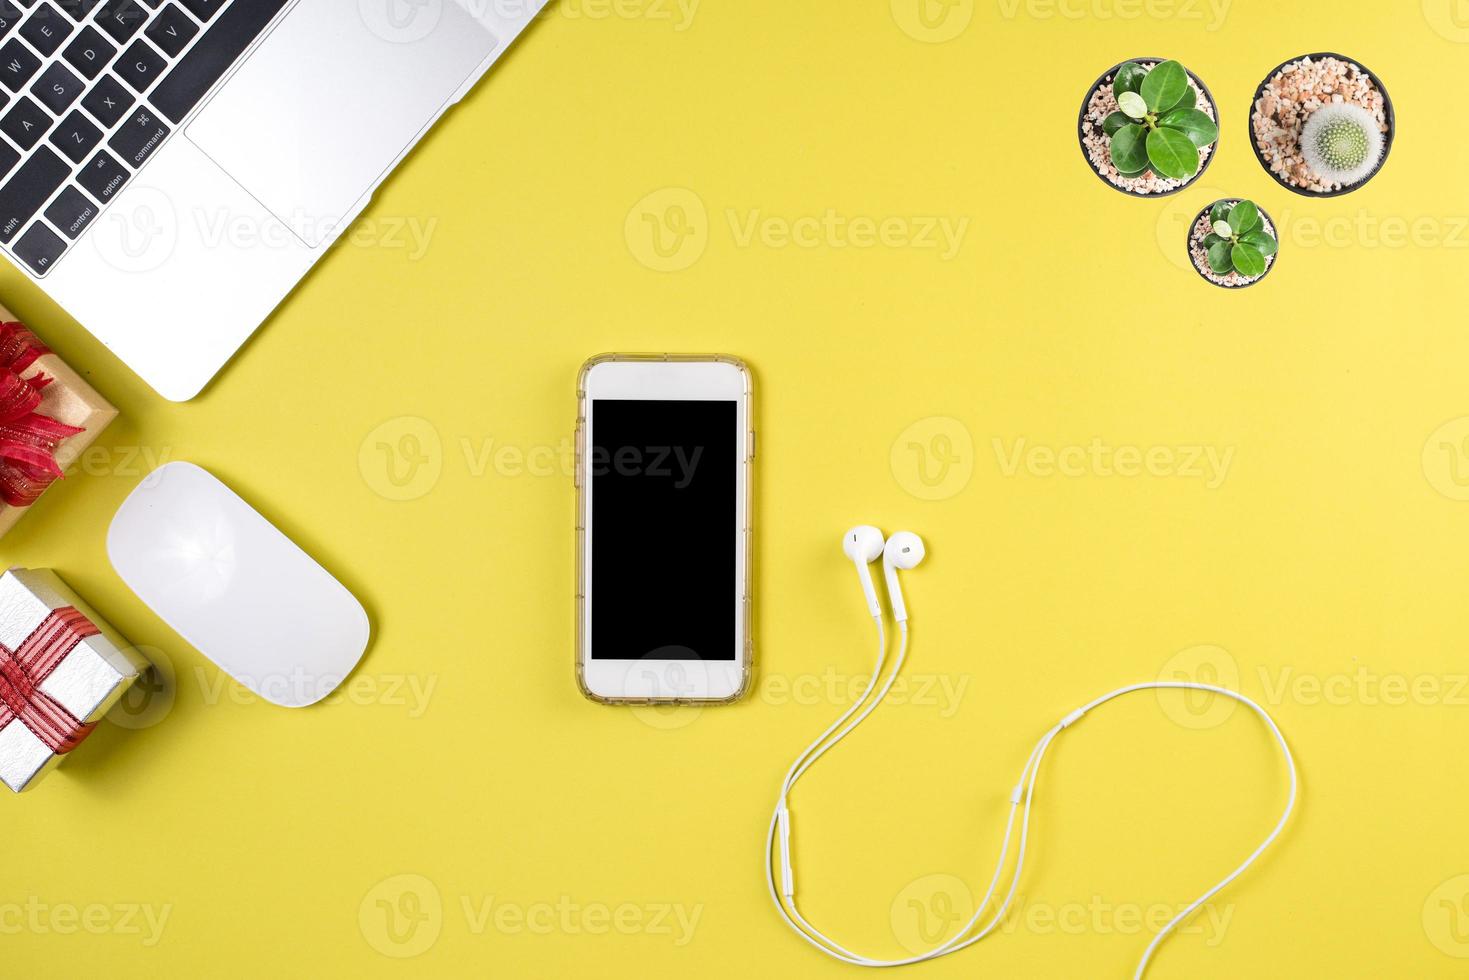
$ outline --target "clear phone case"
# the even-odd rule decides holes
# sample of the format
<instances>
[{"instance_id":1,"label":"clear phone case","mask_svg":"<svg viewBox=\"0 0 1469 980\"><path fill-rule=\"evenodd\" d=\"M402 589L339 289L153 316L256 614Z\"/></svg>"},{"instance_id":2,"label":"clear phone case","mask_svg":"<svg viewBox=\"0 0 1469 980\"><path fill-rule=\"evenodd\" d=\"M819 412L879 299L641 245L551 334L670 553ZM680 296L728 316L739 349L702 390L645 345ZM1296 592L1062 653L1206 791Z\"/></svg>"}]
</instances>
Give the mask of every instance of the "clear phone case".
<instances>
[{"instance_id":1,"label":"clear phone case","mask_svg":"<svg viewBox=\"0 0 1469 980\"><path fill-rule=\"evenodd\" d=\"M589 358L581 367L577 381L577 417L575 438L576 530L576 591L575 602L576 636L574 667L577 684L583 695L594 702L613 705L680 704L703 705L728 704L742 699L751 687L754 659L753 636L753 463L754 453L753 378L747 365L739 358L724 354L606 353ZM736 692L727 698L616 698L599 695L589 688L584 669L588 629L586 606L586 526L587 486L585 433L588 411L586 380L590 370L601 363L619 362L724 363L736 366L744 378L743 412L744 430L742 442L744 494L742 546L745 552L743 580L739 583L742 594L743 632L741 679Z\"/></svg>"}]
</instances>

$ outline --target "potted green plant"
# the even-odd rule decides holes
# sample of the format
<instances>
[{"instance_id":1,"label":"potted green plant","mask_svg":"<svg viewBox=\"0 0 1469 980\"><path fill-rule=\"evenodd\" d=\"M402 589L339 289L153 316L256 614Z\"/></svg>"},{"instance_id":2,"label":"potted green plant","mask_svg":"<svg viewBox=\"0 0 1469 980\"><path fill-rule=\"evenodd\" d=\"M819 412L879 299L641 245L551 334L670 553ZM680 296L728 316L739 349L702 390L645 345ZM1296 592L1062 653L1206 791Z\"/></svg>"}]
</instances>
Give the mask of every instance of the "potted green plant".
<instances>
[{"instance_id":1,"label":"potted green plant","mask_svg":"<svg viewBox=\"0 0 1469 980\"><path fill-rule=\"evenodd\" d=\"M1302 56L1285 62L1269 74L1256 90L1250 121L1251 144L1260 163L1277 182L1293 192L1309 197L1332 197L1349 193L1370 181L1384 166L1395 136L1395 116L1392 102L1381 80L1357 62L1329 52Z\"/></svg>"},{"instance_id":2,"label":"potted green plant","mask_svg":"<svg viewBox=\"0 0 1469 980\"><path fill-rule=\"evenodd\" d=\"M1187 245L1191 261L1202 278L1222 288L1243 288L1259 282L1274 268L1279 250L1278 235L1272 219L1251 200L1226 199L1215 202L1200 212L1190 226Z\"/></svg>"},{"instance_id":3,"label":"potted green plant","mask_svg":"<svg viewBox=\"0 0 1469 980\"><path fill-rule=\"evenodd\" d=\"M1196 180L1210 164L1219 135L1217 110L1211 94L1202 81L1176 60L1136 59L1119 64L1098 78L1085 97L1077 123L1081 149L1094 173L1112 187L1135 196L1160 196L1175 193Z\"/></svg>"}]
</instances>

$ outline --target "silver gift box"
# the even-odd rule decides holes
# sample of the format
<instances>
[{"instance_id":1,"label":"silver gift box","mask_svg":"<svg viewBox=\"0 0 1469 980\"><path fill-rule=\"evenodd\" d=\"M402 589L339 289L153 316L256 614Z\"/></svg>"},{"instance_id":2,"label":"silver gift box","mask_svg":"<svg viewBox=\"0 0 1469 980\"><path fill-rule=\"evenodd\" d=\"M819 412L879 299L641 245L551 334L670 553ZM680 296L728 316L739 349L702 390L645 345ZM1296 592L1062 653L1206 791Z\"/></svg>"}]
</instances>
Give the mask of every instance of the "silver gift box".
<instances>
[{"instance_id":1,"label":"silver gift box","mask_svg":"<svg viewBox=\"0 0 1469 980\"><path fill-rule=\"evenodd\" d=\"M11 569L0 576L0 645L13 655L54 610L73 606L101 631L78 641L36 689L84 724L98 722L149 666L148 662L119 638L55 573L48 570ZM0 781L17 793L28 789L66 757L51 750L18 715L0 730ZM15 670L13 662L6 669Z\"/></svg>"}]
</instances>

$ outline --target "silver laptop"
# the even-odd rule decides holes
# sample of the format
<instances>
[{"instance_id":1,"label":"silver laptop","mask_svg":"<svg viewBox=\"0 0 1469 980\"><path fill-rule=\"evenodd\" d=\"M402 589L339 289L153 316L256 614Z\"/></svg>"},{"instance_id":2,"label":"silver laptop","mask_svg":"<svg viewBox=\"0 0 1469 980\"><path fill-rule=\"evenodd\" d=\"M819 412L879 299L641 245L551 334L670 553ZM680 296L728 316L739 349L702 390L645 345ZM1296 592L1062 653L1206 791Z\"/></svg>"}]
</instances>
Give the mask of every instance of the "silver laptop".
<instances>
[{"instance_id":1,"label":"silver laptop","mask_svg":"<svg viewBox=\"0 0 1469 980\"><path fill-rule=\"evenodd\" d=\"M465 94L539 11L545 0L0 0L0 250L165 398L184 402L198 393L369 202L375 189L437 119Z\"/></svg>"}]
</instances>

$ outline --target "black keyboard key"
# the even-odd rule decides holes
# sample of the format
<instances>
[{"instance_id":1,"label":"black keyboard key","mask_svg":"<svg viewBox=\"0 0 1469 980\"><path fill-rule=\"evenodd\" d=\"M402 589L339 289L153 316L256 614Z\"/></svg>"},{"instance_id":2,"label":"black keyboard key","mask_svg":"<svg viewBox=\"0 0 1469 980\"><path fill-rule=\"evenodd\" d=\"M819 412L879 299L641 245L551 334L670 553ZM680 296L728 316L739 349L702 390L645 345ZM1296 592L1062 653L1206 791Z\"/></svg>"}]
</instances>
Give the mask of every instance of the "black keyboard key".
<instances>
[{"instance_id":1,"label":"black keyboard key","mask_svg":"<svg viewBox=\"0 0 1469 980\"><path fill-rule=\"evenodd\" d=\"M284 6L288 0L235 0L216 22L207 29L190 50L165 76L149 99L165 117L177 123L187 114ZM190 0L184 0L186 7L198 14Z\"/></svg>"},{"instance_id":2,"label":"black keyboard key","mask_svg":"<svg viewBox=\"0 0 1469 980\"><path fill-rule=\"evenodd\" d=\"M12 148L0 142L0 177L9 172L20 160L20 154Z\"/></svg>"},{"instance_id":3,"label":"black keyboard key","mask_svg":"<svg viewBox=\"0 0 1469 980\"><path fill-rule=\"evenodd\" d=\"M198 27L177 5L171 4L160 11L149 24L144 34L167 55L175 58L198 31Z\"/></svg>"},{"instance_id":4,"label":"black keyboard key","mask_svg":"<svg viewBox=\"0 0 1469 980\"><path fill-rule=\"evenodd\" d=\"M74 29L72 23L66 19L50 3L43 3L28 17L20 29L20 35L28 41L44 56L52 55Z\"/></svg>"},{"instance_id":5,"label":"black keyboard key","mask_svg":"<svg viewBox=\"0 0 1469 980\"><path fill-rule=\"evenodd\" d=\"M15 252L38 276L44 274L54 262L65 251L66 245L64 241L46 226L37 221L13 246Z\"/></svg>"},{"instance_id":6,"label":"black keyboard key","mask_svg":"<svg viewBox=\"0 0 1469 980\"><path fill-rule=\"evenodd\" d=\"M94 197L104 203L125 184L129 176L127 169L106 151L102 150L77 174L77 181Z\"/></svg>"},{"instance_id":7,"label":"black keyboard key","mask_svg":"<svg viewBox=\"0 0 1469 980\"><path fill-rule=\"evenodd\" d=\"M135 100L131 93L113 76L109 74L97 81L82 99L81 105L97 119L106 128L111 128L124 116Z\"/></svg>"},{"instance_id":8,"label":"black keyboard key","mask_svg":"<svg viewBox=\"0 0 1469 980\"><path fill-rule=\"evenodd\" d=\"M108 145L135 168L141 166L171 130L158 119L147 107L136 110L111 139Z\"/></svg>"},{"instance_id":9,"label":"black keyboard key","mask_svg":"<svg viewBox=\"0 0 1469 980\"><path fill-rule=\"evenodd\" d=\"M99 212L99 208L74 187L69 186L62 191L45 211L45 217L69 239L75 240L78 236Z\"/></svg>"},{"instance_id":10,"label":"black keyboard key","mask_svg":"<svg viewBox=\"0 0 1469 980\"><path fill-rule=\"evenodd\" d=\"M132 44L116 62L114 69L120 77L140 93L147 89L158 77L165 64L165 60L143 41L139 39Z\"/></svg>"},{"instance_id":11,"label":"black keyboard key","mask_svg":"<svg viewBox=\"0 0 1469 980\"><path fill-rule=\"evenodd\" d=\"M185 7L199 20L207 23L224 4L226 0L182 0Z\"/></svg>"},{"instance_id":12,"label":"black keyboard key","mask_svg":"<svg viewBox=\"0 0 1469 980\"><path fill-rule=\"evenodd\" d=\"M23 16L23 11L9 0L0 3L0 35L7 33L19 23Z\"/></svg>"},{"instance_id":13,"label":"black keyboard key","mask_svg":"<svg viewBox=\"0 0 1469 980\"><path fill-rule=\"evenodd\" d=\"M30 50L17 39L11 38L0 50L0 83L12 92L19 92L40 67L41 62Z\"/></svg>"},{"instance_id":14,"label":"black keyboard key","mask_svg":"<svg viewBox=\"0 0 1469 980\"><path fill-rule=\"evenodd\" d=\"M83 21L102 0L55 0L56 4L70 17L77 22ZM20 0L28 5L35 0Z\"/></svg>"},{"instance_id":15,"label":"black keyboard key","mask_svg":"<svg viewBox=\"0 0 1469 980\"><path fill-rule=\"evenodd\" d=\"M34 146L51 126L53 121L49 115L31 99L22 96L15 105L0 121L0 129L22 148L27 150Z\"/></svg>"},{"instance_id":16,"label":"black keyboard key","mask_svg":"<svg viewBox=\"0 0 1469 980\"><path fill-rule=\"evenodd\" d=\"M77 76L59 62L54 62L48 66L31 88L31 93L55 114L61 114L81 93L85 84Z\"/></svg>"},{"instance_id":17,"label":"black keyboard key","mask_svg":"<svg viewBox=\"0 0 1469 980\"><path fill-rule=\"evenodd\" d=\"M62 57L87 79L95 79L116 53L117 48L108 42L100 33L90 26L86 26L66 48Z\"/></svg>"},{"instance_id":18,"label":"black keyboard key","mask_svg":"<svg viewBox=\"0 0 1469 980\"><path fill-rule=\"evenodd\" d=\"M9 242L26 222L35 214L50 196L70 176L71 166L47 147L43 146L38 148L0 188L0 241Z\"/></svg>"},{"instance_id":19,"label":"black keyboard key","mask_svg":"<svg viewBox=\"0 0 1469 980\"><path fill-rule=\"evenodd\" d=\"M97 127L87 120L80 110L73 110L57 127L51 135L50 142L58 148L75 163L79 164L99 144L103 134Z\"/></svg>"},{"instance_id":20,"label":"black keyboard key","mask_svg":"<svg viewBox=\"0 0 1469 980\"><path fill-rule=\"evenodd\" d=\"M97 15L97 24L120 44L130 39L140 28L148 16L148 11L136 0L107 0Z\"/></svg>"}]
</instances>

